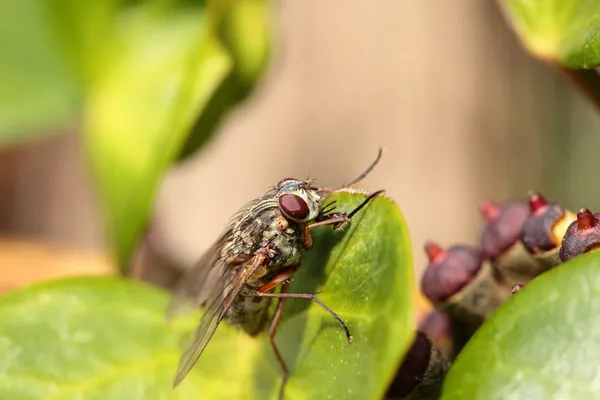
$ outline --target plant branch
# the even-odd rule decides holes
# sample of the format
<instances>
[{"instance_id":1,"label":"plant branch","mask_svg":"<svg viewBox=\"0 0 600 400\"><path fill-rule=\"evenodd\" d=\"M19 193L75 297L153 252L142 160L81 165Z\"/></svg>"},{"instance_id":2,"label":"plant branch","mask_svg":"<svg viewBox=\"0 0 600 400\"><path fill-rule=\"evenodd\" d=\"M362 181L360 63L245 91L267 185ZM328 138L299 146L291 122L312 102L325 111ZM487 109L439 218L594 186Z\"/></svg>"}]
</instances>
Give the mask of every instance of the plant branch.
<instances>
[{"instance_id":1,"label":"plant branch","mask_svg":"<svg viewBox=\"0 0 600 400\"><path fill-rule=\"evenodd\" d=\"M561 67L561 69L566 76L584 93L600 113L600 76L595 69L569 69L565 67Z\"/></svg>"}]
</instances>

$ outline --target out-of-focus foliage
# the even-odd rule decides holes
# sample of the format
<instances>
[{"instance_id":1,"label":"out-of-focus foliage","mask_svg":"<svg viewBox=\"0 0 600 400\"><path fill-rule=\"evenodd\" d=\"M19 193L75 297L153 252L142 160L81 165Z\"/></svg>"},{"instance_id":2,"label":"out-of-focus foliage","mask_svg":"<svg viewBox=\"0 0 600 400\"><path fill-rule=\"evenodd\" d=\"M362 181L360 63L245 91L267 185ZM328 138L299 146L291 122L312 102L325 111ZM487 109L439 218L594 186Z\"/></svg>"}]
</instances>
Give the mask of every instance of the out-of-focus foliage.
<instances>
[{"instance_id":1,"label":"out-of-focus foliage","mask_svg":"<svg viewBox=\"0 0 600 400\"><path fill-rule=\"evenodd\" d=\"M194 144L186 148L197 149L209 136L216 126L201 127L196 121L211 118L238 103L239 97L229 97L223 101L219 92L230 76L245 78L245 87L250 88L263 71L267 61L269 40L266 1L247 0L200 2L182 2L155 0L114 8L109 1L90 17L88 4L74 0L67 9L60 0L55 3L56 15L61 27L80 27L80 31L71 36L67 30L61 36L70 49L88 89L85 109L83 130L88 154L105 207L109 230L121 267L125 268L151 213L156 190L165 171L181 152L187 140ZM93 48L100 48L96 65L89 62ZM248 19L254 22L252 32L239 27ZM234 36L222 34L240 29L242 33ZM92 28L85 24L77 24L82 20L90 20ZM82 41L68 41L72 36ZM238 18L238 10L242 10L242 18ZM244 14L246 8L254 12ZM213 107L216 98L219 106Z\"/></svg>"},{"instance_id":2,"label":"out-of-focus foliage","mask_svg":"<svg viewBox=\"0 0 600 400\"><path fill-rule=\"evenodd\" d=\"M32 398L89 399L275 399L281 382L281 373L269 343L267 331L253 339L225 322L220 325L197 364L176 390L171 387L181 353L198 321L196 314L175 320L170 327L165 321L166 294L156 289L122 278L85 278L53 282L9 294L0 299L0 350L3 356L0 362L0 398L15 400ZM319 292L319 298L345 320L355 339L349 344L338 323L317 304L300 300L287 302L276 339L292 374L286 388L286 398L307 399L381 399L414 335L414 283L410 240L406 224L396 205L387 198L379 197L357 215L345 229L334 232L331 227L316 228L314 247L304 253L302 267L295 275L289 292ZM341 193L335 196L341 211L349 211L365 199L365 195Z\"/></svg>"},{"instance_id":3,"label":"out-of-focus foliage","mask_svg":"<svg viewBox=\"0 0 600 400\"><path fill-rule=\"evenodd\" d=\"M221 22L219 31L219 36L229 51L233 61L233 65L226 78L222 80L215 92L194 124L193 131L188 138L180 154L180 159L185 159L206 143L223 117L233 108L248 96L266 69L271 47L270 35L271 31L268 19L270 15L267 8L272 4L264 0L244 0L232 3L231 7L222 9Z\"/></svg>"},{"instance_id":4,"label":"out-of-focus foliage","mask_svg":"<svg viewBox=\"0 0 600 400\"><path fill-rule=\"evenodd\" d=\"M104 58L104 64L99 73L92 73L83 121L83 131L86 148L105 208L109 232L122 267L126 267L130 256L151 213L156 189L164 173L178 154L189 133L194 120L203 109L217 87L231 68L231 58L212 32L208 10L203 7L150 7L145 4L126 11L119 15L120 25ZM83 13L86 7L83 1L79 7Z\"/></svg>"},{"instance_id":5,"label":"out-of-focus foliage","mask_svg":"<svg viewBox=\"0 0 600 400\"><path fill-rule=\"evenodd\" d=\"M592 68L600 66L600 1L594 0L498 0L503 8L508 19L529 51L535 56L545 60L554 61L573 69L580 68Z\"/></svg>"},{"instance_id":6,"label":"out-of-focus foliage","mask_svg":"<svg viewBox=\"0 0 600 400\"><path fill-rule=\"evenodd\" d=\"M107 223L107 230L121 266L124 270L152 211L156 189L166 169L182 156L188 156L207 142L225 113L247 96L264 71L270 55L270 3L265 0L168 1L164 0L130 1L26 0L22 2L2 2L0 8L0 144L80 122L86 150L102 201Z\"/></svg>"},{"instance_id":7,"label":"out-of-focus foliage","mask_svg":"<svg viewBox=\"0 0 600 400\"><path fill-rule=\"evenodd\" d=\"M24 0L20 1L0 1L0 146L12 145L17 142L53 132L66 127L75 117L80 98L79 88L74 78L69 72L65 61L56 50L56 44L51 34L52 28L46 9L40 6L40 0Z\"/></svg>"}]
</instances>

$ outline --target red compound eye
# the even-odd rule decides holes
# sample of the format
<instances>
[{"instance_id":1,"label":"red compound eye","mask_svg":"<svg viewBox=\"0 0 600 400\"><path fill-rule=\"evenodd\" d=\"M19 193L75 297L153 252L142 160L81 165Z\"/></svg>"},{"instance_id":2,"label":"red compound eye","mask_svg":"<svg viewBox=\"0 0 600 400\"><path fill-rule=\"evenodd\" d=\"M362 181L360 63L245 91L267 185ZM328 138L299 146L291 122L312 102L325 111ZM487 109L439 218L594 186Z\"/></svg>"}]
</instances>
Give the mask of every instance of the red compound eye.
<instances>
[{"instance_id":1,"label":"red compound eye","mask_svg":"<svg viewBox=\"0 0 600 400\"><path fill-rule=\"evenodd\" d=\"M279 197L279 206L283 213L290 217L294 219L300 220L304 219L308 216L310 211L308 206L305 200L298 196L293 194L285 194Z\"/></svg>"}]
</instances>

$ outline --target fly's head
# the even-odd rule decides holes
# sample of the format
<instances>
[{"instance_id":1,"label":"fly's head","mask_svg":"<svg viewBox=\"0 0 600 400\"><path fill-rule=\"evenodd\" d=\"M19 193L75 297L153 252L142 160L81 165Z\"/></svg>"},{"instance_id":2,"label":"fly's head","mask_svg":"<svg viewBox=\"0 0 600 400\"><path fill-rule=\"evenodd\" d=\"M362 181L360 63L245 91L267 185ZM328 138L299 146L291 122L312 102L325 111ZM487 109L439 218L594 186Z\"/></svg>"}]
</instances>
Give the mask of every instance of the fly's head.
<instances>
[{"instance_id":1,"label":"fly's head","mask_svg":"<svg viewBox=\"0 0 600 400\"><path fill-rule=\"evenodd\" d=\"M285 178L280 181L276 188L279 207L285 217L290 220L299 223L305 223L309 221L314 220L318 217L320 208L323 198L319 193L319 189L311 186L311 180L300 180L289 178Z\"/></svg>"}]
</instances>

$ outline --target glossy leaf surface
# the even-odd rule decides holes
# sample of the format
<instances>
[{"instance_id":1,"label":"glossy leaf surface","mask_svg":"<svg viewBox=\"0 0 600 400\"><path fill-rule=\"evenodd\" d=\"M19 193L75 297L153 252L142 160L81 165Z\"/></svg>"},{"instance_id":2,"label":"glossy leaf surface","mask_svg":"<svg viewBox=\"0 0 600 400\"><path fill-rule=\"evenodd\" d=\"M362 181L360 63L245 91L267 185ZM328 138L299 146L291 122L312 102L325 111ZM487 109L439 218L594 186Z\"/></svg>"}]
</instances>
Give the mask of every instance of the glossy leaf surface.
<instances>
[{"instance_id":1,"label":"glossy leaf surface","mask_svg":"<svg viewBox=\"0 0 600 400\"><path fill-rule=\"evenodd\" d=\"M167 297L163 291L124 279L110 278L86 278L52 282L0 297L0 350L4 356L0 362L0 398L21 399L227 399L274 399L280 383L280 374L265 333L252 339L223 321L193 370L175 391L170 387L182 349L198 319L198 314L182 318L169 325L163 320ZM333 232L330 227L317 228L314 247L304 254L302 269L296 274L290 291L318 292L319 298L338 313L348 324L354 337L353 343L348 344L338 324L318 306L301 300L288 302L276 340L292 372L284 398L297 399L332 398L361 399L381 399L412 339L414 330L412 261L409 238L405 223L396 205L386 198L377 198L342 231ZM342 193L335 195L342 203L341 210L348 210L364 199L364 195Z\"/></svg>"}]
</instances>

